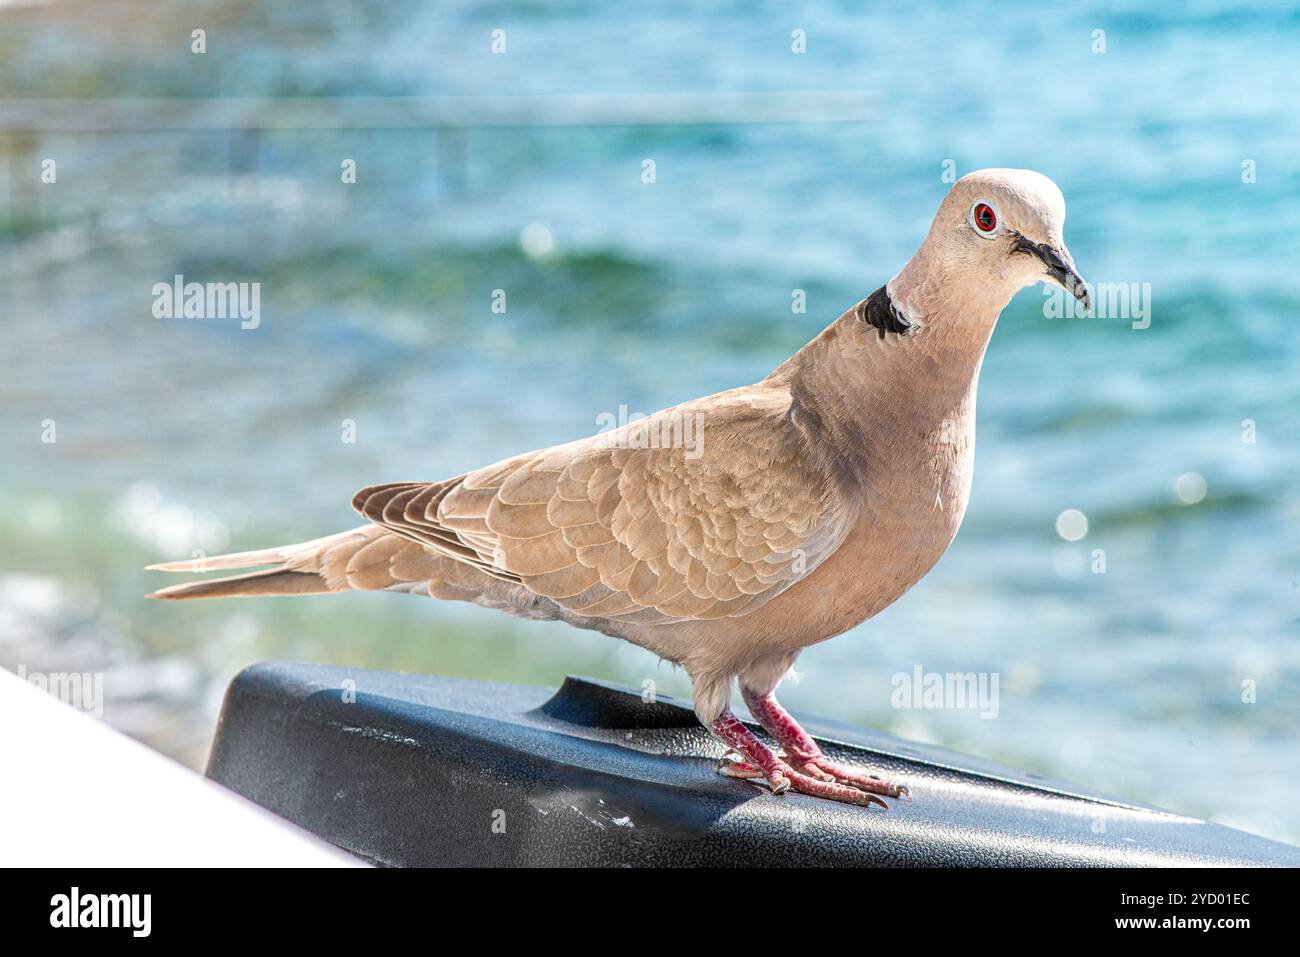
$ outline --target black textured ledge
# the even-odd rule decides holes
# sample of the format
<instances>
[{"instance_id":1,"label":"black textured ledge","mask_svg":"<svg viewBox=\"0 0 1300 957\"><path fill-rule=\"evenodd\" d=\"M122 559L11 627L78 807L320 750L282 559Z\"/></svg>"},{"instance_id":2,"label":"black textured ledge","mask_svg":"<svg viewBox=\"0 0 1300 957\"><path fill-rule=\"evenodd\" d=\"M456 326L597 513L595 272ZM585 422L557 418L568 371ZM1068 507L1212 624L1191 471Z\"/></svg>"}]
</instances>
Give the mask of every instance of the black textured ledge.
<instances>
[{"instance_id":1,"label":"black textured ledge","mask_svg":"<svg viewBox=\"0 0 1300 957\"><path fill-rule=\"evenodd\" d=\"M755 785L718 776L714 769L722 748L699 726L688 704L663 697L647 705L631 690L571 676L559 690L290 663L265 663L244 670L228 689L208 769L209 777L366 860L396 866L622 865L1129 866L1300 865L1300 850L1232 829L1109 798L967 757L833 722L811 719L804 723L832 757L860 763L912 787L913 802L892 802L890 811L846 806L798 795L773 796Z\"/></svg>"}]
</instances>

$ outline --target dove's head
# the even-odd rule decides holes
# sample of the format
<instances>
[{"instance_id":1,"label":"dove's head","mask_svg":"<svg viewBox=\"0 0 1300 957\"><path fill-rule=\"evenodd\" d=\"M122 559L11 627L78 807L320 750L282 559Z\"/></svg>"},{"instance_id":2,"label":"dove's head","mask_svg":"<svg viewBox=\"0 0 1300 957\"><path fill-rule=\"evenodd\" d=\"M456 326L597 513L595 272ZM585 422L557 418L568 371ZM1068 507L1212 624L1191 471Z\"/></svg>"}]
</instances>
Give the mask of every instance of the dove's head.
<instances>
[{"instance_id":1,"label":"dove's head","mask_svg":"<svg viewBox=\"0 0 1300 957\"><path fill-rule=\"evenodd\" d=\"M1055 282L1089 308L1091 296L1064 243L1065 202L1060 190L1048 177L1028 169L984 169L964 175L953 186L941 206L926 241L930 256L942 261L944 274L953 281L987 284L1007 299L1018 290L1039 281Z\"/></svg>"}]
</instances>

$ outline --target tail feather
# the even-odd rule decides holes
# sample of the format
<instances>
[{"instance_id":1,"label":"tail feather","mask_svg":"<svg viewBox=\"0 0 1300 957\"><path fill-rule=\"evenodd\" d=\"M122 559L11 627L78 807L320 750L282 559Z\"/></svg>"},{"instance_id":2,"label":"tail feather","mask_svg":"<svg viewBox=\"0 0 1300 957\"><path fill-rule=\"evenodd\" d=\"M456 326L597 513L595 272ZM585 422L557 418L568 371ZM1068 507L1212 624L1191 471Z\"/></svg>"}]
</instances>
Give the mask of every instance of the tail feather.
<instances>
[{"instance_id":1,"label":"tail feather","mask_svg":"<svg viewBox=\"0 0 1300 957\"><path fill-rule=\"evenodd\" d=\"M170 600L267 595L293 595L327 593L332 590L322 577L315 573L278 569L270 569L212 580L188 582L166 587L146 596L155 599Z\"/></svg>"},{"instance_id":2,"label":"tail feather","mask_svg":"<svg viewBox=\"0 0 1300 957\"><path fill-rule=\"evenodd\" d=\"M352 555L385 532L377 526L370 525L298 544L152 565L147 570L190 573L239 569L268 565L276 567L218 579L183 583L158 590L146 597L166 600L263 595L294 595L324 593L350 589L350 585L339 567L331 567L328 560L333 555L344 567Z\"/></svg>"},{"instance_id":3,"label":"tail feather","mask_svg":"<svg viewBox=\"0 0 1300 957\"><path fill-rule=\"evenodd\" d=\"M292 545L163 563L146 566L146 570L185 573L239 569L268 565L284 564L294 557L319 551L334 542L356 535L356 531L352 530Z\"/></svg>"}]
</instances>

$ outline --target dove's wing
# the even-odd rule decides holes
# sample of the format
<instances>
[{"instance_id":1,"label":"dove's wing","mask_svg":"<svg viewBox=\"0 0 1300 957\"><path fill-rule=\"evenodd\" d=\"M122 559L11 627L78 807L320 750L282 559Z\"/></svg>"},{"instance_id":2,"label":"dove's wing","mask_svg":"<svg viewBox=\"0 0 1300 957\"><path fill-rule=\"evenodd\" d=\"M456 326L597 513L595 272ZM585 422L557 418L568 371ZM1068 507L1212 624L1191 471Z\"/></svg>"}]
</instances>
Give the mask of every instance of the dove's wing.
<instances>
[{"instance_id":1,"label":"dove's wing","mask_svg":"<svg viewBox=\"0 0 1300 957\"><path fill-rule=\"evenodd\" d=\"M475 566L490 575L515 582L581 616L645 624L746 615L809 574L844 541L854 516L853 498L815 467L790 419L788 392L750 388L690 403L599 436L516 457L443 483L393 483L358 492L353 504L367 518L429 548ZM645 448L682 424L689 415L702 445Z\"/></svg>"}]
</instances>

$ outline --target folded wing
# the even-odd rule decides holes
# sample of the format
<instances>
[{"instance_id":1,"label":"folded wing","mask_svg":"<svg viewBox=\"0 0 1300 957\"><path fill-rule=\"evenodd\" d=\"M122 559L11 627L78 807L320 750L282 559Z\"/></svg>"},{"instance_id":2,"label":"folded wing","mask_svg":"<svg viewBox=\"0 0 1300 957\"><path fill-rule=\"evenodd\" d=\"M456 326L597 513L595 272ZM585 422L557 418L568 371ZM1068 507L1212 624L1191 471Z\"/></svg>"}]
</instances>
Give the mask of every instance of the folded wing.
<instances>
[{"instance_id":1,"label":"folded wing","mask_svg":"<svg viewBox=\"0 0 1300 957\"><path fill-rule=\"evenodd\" d=\"M810 459L788 417L787 396L737 393L671 409L599 436L516 457L442 483L395 483L363 489L353 505L372 522L555 602L579 616L648 624L742 616L756 609L810 573L843 542L854 517L853 497Z\"/></svg>"}]
</instances>

